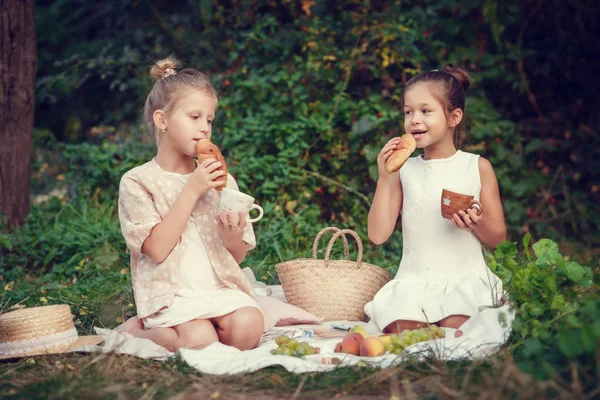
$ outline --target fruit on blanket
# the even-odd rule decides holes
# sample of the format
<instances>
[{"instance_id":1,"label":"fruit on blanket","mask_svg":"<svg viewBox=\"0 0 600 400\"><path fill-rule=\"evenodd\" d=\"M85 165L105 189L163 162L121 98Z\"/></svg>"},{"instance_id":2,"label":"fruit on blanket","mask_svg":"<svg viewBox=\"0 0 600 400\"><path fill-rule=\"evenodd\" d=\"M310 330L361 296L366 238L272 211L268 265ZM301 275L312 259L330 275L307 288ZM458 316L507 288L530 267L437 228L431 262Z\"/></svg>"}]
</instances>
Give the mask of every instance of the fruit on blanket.
<instances>
[{"instance_id":1,"label":"fruit on blanket","mask_svg":"<svg viewBox=\"0 0 600 400\"><path fill-rule=\"evenodd\" d=\"M342 352L355 355L359 355L361 343L366 339L359 333L355 332L350 332L343 338L342 343Z\"/></svg>"},{"instance_id":2,"label":"fruit on blanket","mask_svg":"<svg viewBox=\"0 0 600 400\"><path fill-rule=\"evenodd\" d=\"M405 330L400 334L393 334L389 335L389 343L385 343L386 350L395 354L400 354L404 349L413 344L420 342L428 341L433 339L445 337L445 331L435 325L430 325L430 327L413 330Z\"/></svg>"},{"instance_id":3,"label":"fruit on blanket","mask_svg":"<svg viewBox=\"0 0 600 400\"><path fill-rule=\"evenodd\" d=\"M362 338L366 338L370 336L363 327L359 325L355 325L353 329L352 327L349 332L353 332L361 334L364 337Z\"/></svg>"},{"instance_id":4,"label":"fruit on blanket","mask_svg":"<svg viewBox=\"0 0 600 400\"><path fill-rule=\"evenodd\" d=\"M360 345L360 356L371 357L375 357L383 355L386 351L386 347L382 341L377 337L370 336L364 339Z\"/></svg>"},{"instance_id":5,"label":"fruit on blanket","mask_svg":"<svg viewBox=\"0 0 600 400\"><path fill-rule=\"evenodd\" d=\"M271 350L271 354L278 355L283 355L296 357L301 358L307 355L320 354L320 348L311 346L306 342L299 342L287 336L283 335L275 339L275 342L279 348Z\"/></svg>"},{"instance_id":6,"label":"fruit on blanket","mask_svg":"<svg viewBox=\"0 0 600 400\"><path fill-rule=\"evenodd\" d=\"M216 179L217 182L220 181L223 183L215 189L220 192L226 185L227 181L228 168L224 158L221 153L218 147L209 139L200 139L198 141L196 151L197 151L198 161L200 163L204 162L206 159L213 158L222 163L222 168L226 174Z\"/></svg>"},{"instance_id":7,"label":"fruit on blanket","mask_svg":"<svg viewBox=\"0 0 600 400\"><path fill-rule=\"evenodd\" d=\"M390 342L391 344L391 334L388 334L379 336L377 337L387 346Z\"/></svg>"},{"instance_id":8,"label":"fruit on blanket","mask_svg":"<svg viewBox=\"0 0 600 400\"><path fill-rule=\"evenodd\" d=\"M279 346L280 346L288 342L289 342L290 338L288 336L282 335L275 339L275 343Z\"/></svg>"}]
</instances>

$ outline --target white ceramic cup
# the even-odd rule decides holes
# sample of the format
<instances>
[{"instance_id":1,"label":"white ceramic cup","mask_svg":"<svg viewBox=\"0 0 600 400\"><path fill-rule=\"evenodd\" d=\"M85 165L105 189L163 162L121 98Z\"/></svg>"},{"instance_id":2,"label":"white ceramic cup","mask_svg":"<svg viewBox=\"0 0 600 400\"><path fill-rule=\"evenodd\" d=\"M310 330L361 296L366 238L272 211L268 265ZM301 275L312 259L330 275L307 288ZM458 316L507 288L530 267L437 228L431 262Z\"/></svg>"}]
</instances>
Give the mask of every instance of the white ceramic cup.
<instances>
[{"instance_id":1,"label":"white ceramic cup","mask_svg":"<svg viewBox=\"0 0 600 400\"><path fill-rule=\"evenodd\" d=\"M236 215L236 222L238 224L239 212L243 212L247 214L254 209L258 210L259 214L256 218L252 218L248 221L252 223L259 221L263 217L264 213L263 209L258 205L254 204L255 199L249 195L227 188L225 188L221 191L219 208L219 212L226 212L233 211Z\"/></svg>"}]
</instances>

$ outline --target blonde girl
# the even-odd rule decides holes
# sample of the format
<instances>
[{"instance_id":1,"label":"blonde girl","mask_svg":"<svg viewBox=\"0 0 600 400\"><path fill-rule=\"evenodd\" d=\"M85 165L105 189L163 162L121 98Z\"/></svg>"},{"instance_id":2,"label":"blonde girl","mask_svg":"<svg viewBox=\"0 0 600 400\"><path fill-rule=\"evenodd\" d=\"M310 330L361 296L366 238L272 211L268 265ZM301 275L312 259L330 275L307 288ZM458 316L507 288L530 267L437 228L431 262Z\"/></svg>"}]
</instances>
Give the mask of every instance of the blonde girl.
<instances>
[{"instance_id":1,"label":"blonde girl","mask_svg":"<svg viewBox=\"0 0 600 400\"><path fill-rule=\"evenodd\" d=\"M210 138L218 104L216 91L206 75L194 69L179 70L176 60L169 58L156 62L150 73L156 81L146 100L144 113L146 122L157 138L157 154L150 161L127 172L121 179L119 193L119 215L122 231L131 256L131 269L134 293L138 316L128 320L118 329L138 337L147 338L172 351L182 348L199 349L217 341L245 350L256 346L263 332L263 314L253 295L252 287L239 267L247 252L256 245L253 230L245 215L218 213L219 193L215 189L222 183L215 180L225 174L220 163L213 159L198 163L196 156L196 145L199 139ZM227 187L238 190L235 179L229 174Z\"/></svg>"}]
</instances>

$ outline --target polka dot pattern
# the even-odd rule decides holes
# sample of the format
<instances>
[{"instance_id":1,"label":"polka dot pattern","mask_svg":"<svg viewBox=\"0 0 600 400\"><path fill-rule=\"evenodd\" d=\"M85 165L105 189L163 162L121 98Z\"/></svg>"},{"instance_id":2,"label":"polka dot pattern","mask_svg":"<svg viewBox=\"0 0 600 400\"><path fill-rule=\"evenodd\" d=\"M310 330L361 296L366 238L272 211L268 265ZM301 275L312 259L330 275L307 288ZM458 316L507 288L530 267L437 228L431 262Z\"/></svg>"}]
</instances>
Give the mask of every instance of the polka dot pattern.
<instances>
[{"instance_id":1,"label":"polka dot pattern","mask_svg":"<svg viewBox=\"0 0 600 400\"><path fill-rule=\"evenodd\" d=\"M131 255L131 270L134 294L139 318L144 318L171 304L179 286L178 273L181 260L189 241L188 229L184 230L181 238L169 255L162 263L157 263L141 252L141 247L152 230L170 210L186 183L189 176L166 172L153 160L127 172L121 179L119 189L118 211L122 232ZM209 259L218 277L230 288L242 291L253 297L252 287L233 257L223 244L216 219L220 195L216 190L212 189L199 199L188 223L195 223ZM256 241L251 222L247 223L243 238L248 249L255 248ZM239 190L234 178L229 174L227 187L235 190Z\"/></svg>"}]
</instances>

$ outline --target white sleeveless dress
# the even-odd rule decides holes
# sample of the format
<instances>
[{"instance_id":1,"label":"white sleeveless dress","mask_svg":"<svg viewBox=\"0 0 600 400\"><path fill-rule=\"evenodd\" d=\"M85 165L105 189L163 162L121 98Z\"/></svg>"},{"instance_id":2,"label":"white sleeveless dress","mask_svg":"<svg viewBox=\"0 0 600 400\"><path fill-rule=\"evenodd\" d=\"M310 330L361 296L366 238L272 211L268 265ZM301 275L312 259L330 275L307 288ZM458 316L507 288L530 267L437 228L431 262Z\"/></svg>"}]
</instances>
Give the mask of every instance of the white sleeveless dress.
<instances>
[{"instance_id":1,"label":"white sleeveless dress","mask_svg":"<svg viewBox=\"0 0 600 400\"><path fill-rule=\"evenodd\" d=\"M501 283L486 265L479 240L470 230L456 228L451 221L441 217L441 194L443 189L474 196L479 201L481 185L478 163L479 155L459 151L447 159L424 160L422 156L410 158L399 172L403 191L402 221L403 251L401 262L395 278L384 286L365 307L365 312L381 331L395 320L404 320L436 322L450 315L462 315L473 316L479 312L479 307L492 305L501 290Z\"/></svg>"}]
</instances>

